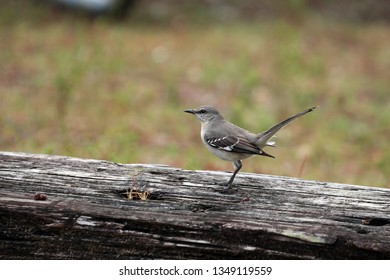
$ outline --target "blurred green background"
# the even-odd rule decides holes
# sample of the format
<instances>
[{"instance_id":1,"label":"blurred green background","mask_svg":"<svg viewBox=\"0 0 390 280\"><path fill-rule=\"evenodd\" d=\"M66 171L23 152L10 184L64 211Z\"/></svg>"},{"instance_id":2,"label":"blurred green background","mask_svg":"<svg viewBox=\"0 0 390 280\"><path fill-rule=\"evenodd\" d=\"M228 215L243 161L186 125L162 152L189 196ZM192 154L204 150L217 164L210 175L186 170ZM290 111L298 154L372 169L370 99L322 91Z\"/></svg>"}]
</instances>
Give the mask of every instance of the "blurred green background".
<instances>
[{"instance_id":1,"label":"blurred green background","mask_svg":"<svg viewBox=\"0 0 390 280\"><path fill-rule=\"evenodd\" d=\"M309 1L301 0L279 1L138 1L122 20L62 8L47 1L7 0L0 4L0 150L65 155L86 158L102 159L124 163L159 163L189 169L233 170L231 164L215 158L204 148L199 136L199 122L182 111L206 104L217 106L226 118L245 128L259 132L293 114L312 106L319 105L319 109L305 116L278 133L277 148L266 149L277 158L253 157L245 161L242 171L299 177L309 179L383 187L389 187L390 161L389 141L390 131L390 48L389 1Z\"/></svg>"}]
</instances>

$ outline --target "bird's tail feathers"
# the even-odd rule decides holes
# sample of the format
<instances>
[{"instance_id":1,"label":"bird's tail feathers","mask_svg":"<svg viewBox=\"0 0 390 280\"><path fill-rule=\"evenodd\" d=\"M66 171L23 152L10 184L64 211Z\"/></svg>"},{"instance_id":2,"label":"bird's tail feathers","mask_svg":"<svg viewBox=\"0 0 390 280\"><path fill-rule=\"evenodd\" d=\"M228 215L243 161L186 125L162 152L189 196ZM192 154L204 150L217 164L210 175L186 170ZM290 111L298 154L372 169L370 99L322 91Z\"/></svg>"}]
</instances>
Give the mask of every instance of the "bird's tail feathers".
<instances>
[{"instance_id":1,"label":"bird's tail feathers","mask_svg":"<svg viewBox=\"0 0 390 280\"><path fill-rule=\"evenodd\" d=\"M275 142L273 141L269 141L278 131L296 119L312 111L318 107L319 106L315 106L315 107L310 108L303 111L292 116L277 124L265 131L256 135L257 141L256 140L256 145L261 148L265 146L275 146Z\"/></svg>"}]
</instances>

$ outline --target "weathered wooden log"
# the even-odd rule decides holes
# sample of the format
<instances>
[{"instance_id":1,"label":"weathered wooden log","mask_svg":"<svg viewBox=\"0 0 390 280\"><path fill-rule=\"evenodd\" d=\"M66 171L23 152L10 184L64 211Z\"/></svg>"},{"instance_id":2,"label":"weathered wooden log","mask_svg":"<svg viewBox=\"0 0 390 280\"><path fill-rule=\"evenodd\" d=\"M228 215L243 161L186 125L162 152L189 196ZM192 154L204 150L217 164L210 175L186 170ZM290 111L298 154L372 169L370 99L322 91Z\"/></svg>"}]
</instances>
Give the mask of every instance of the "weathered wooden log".
<instances>
[{"instance_id":1,"label":"weathered wooden log","mask_svg":"<svg viewBox=\"0 0 390 280\"><path fill-rule=\"evenodd\" d=\"M312 181L268 175L239 173L235 181L235 191L228 193L223 185L231 175L224 172L192 171L160 165L122 164L98 160L90 160L58 156L0 152L0 259L244 259L390 259L390 190L386 189Z\"/></svg>"}]
</instances>

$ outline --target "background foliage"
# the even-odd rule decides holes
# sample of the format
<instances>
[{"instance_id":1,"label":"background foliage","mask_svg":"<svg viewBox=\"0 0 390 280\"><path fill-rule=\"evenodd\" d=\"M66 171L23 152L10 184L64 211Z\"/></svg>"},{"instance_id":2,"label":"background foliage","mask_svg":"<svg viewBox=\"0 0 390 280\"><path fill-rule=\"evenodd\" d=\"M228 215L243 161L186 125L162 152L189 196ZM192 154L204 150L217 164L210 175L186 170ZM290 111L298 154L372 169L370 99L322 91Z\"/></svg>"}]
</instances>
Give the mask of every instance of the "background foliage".
<instances>
[{"instance_id":1,"label":"background foliage","mask_svg":"<svg viewBox=\"0 0 390 280\"><path fill-rule=\"evenodd\" d=\"M184 114L182 110L205 104L217 106L226 118L251 130L260 131L301 110L316 105L321 107L278 133L277 148L266 151L276 156L276 160L256 157L246 160L242 171L301 177L311 179L384 187L390 187L390 152L388 147L390 132L390 49L389 4L385 1L263 1L138 1L127 17L120 21L105 17L93 17L83 12L68 10L40 1L2 1L0 16L0 150L57 154L110 160L125 163L160 163L192 169L233 170L229 163L216 159L202 146L199 136L199 124L192 116Z\"/></svg>"}]
</instances>

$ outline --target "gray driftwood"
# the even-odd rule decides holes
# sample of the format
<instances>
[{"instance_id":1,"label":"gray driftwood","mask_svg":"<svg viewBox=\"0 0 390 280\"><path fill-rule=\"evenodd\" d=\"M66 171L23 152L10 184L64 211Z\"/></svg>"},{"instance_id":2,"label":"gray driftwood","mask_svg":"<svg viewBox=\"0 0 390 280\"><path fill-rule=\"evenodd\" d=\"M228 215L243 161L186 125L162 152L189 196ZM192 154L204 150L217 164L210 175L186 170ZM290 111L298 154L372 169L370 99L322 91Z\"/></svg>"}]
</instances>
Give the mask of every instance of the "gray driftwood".
<instances>
[{"instance_id":1,"label":"gray driftwood","mask_svg":"<svg viewBox=\"0 0 390 280\"><path fill-rule=\"evenodd\" d=\"M215 259L390 259L390 190L384 189L295 179L268 175L240 173L235 181L236 192L226 194L222 185L231 175L225 172L193 171L158 165L122 164L98 160L92 160L55 156L0 152L0 259ZM136 199L142 194L147 195L146 191L151 193L147 200ZM130 191L133 199L127 197Z\"/></svg>"}]
</instances>

